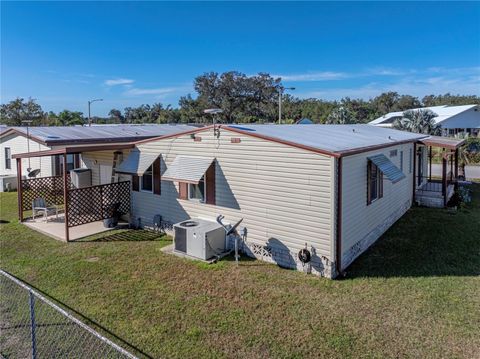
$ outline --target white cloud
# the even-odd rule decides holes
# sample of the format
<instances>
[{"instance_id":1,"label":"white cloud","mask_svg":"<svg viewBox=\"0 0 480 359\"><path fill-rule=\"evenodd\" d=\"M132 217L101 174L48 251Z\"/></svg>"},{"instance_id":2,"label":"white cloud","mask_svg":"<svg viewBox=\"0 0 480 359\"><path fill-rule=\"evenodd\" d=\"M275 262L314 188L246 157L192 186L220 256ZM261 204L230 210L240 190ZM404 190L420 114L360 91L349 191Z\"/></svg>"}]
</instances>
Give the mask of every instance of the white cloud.
<instances>
[{"instance_id":1,"label":"white cloud","mask_svg":"<svg viewBox=\"0 0 480 359\"><path fill-rule=\"evenodd\" d=\"M296 74L272 75L274 77L280 77L284 82L299 81L326 81L344 79L348 77L347 73L340 72L326 71L321 72L311 72Z\"/></svg>"},{"instance_id":2,"label":"white cloud","mask_svg":"<svg viewBox=\"0 0 480 359\"><path fill-rule=\"evenodd\" d=\"M122 78L119 78L115 79L109 79L104 82L105 85L109 86L126 85L134 83L134 80L130 79Z\"/></svg>"},{"instance_id":3,"label":"white cloud","mask_svg":"<svg viewBox=\"0 0 480 359\"><path fill-rule=\"evenodd\" d=\"M177 88L152 88L148 89L142 88L132 88L124 92L125 95L135 96L150 95L163 95L175 92L177 91Z\"/></svg>"}]
</instances>

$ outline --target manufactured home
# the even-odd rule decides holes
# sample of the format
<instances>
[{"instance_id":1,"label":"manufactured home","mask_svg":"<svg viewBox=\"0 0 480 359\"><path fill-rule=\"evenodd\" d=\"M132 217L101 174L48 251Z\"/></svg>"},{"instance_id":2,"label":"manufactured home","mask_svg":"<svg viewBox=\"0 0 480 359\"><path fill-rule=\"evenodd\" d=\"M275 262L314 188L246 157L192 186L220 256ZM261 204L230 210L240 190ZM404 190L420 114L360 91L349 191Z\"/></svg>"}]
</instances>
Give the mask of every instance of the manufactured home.
<instances>
[{"instance_id":1,"label":"manufactured home","mask_svg":"<svg viewBox=\"0 0 480 359\"><path fill-rule=\"evenodd\" d=\"M83 126L17 127L2 127L0 134L0 184L6 183L0 187L0 191L5 190L7 182L10 189L15 189L17 172L11 157L16 154L60 149L69 146L117 143L130 142L188 130L194 127L183 125L167 125L143 124L141 125L107 125ZM60 176L64 168L59 156L33 157L23 161L21 177L27 178L31 171L36 170L37 177ZM79 153L67 155L67 170L84 166Z\"/></svg>"},{"instance_id":2,"label":"manufactured home","mask_svg":"<svg viewBox=\"0 0 480 359\"><path fill-rule=\"evenodd\" d=\"M410 110L429 110L437 115L434 119L435 123L441 126L443 136L452 136L460 134L464 135L479 136L480 134L480 105L472 104L473 105L451 106L446 105L412 109ZM401 111L397 112L390 112L368 123L371 125L389 128L391 128L396 120L403 119L405 111Z\"/></svg>"},{"instance_id":3,"label":"manufactured home","mask_svg":"<svg viewBox=\"0 0 480 359\"><path fill-rule=\"evenodd\" d=\"M98 203L111 203L113 198L128 216L130 223L138 227L153 226L155 218L161 218L163 229L170 230L173 224L193 218L214 222L219 215L227 222L233 224L241 220L242 234L241 249L250 256L288 268L303 269L303 264L299 259L299 251L306 248L311 254L311 272L331 279L340 274L416 202L427 205L445 205L452 193L458 173L458 148L463 142L366 125L214 125L123 145L65 147L60 154L65 162L69 154L80 153L86 166L91 172L91 188L72 189L65 174L62 181L65 207L65 240L69 240L70 228L89 222L103 220L102 208L85 212L85 203L92 203L92 196L99 196ZM433 145L444 148L444 177L437 182L428 175L428 152ZM24 220L23 210L29 207L23 204L32 198L33 181L19 184L19 217ZM111 165L120 151L123 161L115 167L116 177L102 183L101 167ZM37 153L17 155L17 162L30 156L51 156L53 151L41 151Z\"/></svg>"}]
</instances>

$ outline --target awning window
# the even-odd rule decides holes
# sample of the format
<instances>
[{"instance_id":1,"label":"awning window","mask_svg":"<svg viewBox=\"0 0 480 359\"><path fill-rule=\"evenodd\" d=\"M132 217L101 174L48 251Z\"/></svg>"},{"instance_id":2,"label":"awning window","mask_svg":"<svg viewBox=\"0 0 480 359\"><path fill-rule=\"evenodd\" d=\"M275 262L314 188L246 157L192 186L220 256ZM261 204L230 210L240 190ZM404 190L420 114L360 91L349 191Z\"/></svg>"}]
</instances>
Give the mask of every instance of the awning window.
<instances>
[{"instance_id":1,"label":"awning window","mask_svg":"<svg viewBox=\"0 0 480 359\"><path fill-rule=\"evenodd\" d=\"M151 154L142 152L137 149L133 149L128 156L115 170L119 173L125 173L134 174L142 176L144 173L153 163L159 156L159 154Z\"/></svg>"},{"instance_id":2,"label":"awning window","mask_svg":"<svg viewBox=\"0 0 480 359\"><path fill-rule=\"evenodd\" d=\"M196 184L198 184L203 176L214 160L214 158L210 158L189 156L177 156L174 160L168 167L162 177L163 180L168 180L182 182L186 182Z\"/></svg>"},{"instance_id":3,"label":"awning window","mask_svg":"<svg viewBox=\"0 0 480 359\"><path fill-rule=\"evenodd\" d=\"M385 176L393 183L395 183L406 177L404 173L397 167L383 154L368 157L369 160L376 165Z\"/></svg>"}]
</instances>

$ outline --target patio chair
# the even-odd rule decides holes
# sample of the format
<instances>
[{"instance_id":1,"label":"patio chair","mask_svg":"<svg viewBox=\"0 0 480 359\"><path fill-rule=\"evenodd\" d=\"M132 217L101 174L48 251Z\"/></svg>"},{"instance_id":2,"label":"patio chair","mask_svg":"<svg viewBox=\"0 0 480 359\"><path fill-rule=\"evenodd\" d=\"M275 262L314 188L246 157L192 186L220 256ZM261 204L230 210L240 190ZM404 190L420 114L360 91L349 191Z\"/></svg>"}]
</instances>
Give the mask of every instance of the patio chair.
<instances>
[{"instance_id":1,"label":"patio chair","mask_svg":"<svg viewBox=\"0 0 480 359\"><path fill-rule=\"evenodd\" d=\"M32 201L32 218L35 219L36 214L39 213L43 213L44 218L46 223L48 220L48 214L54 212L55 212L56 218L57 220L58 218L58 208L56 205L52 204L47 204L44 198L36 198L36 199Z\"/></svg>"}]
</instances>

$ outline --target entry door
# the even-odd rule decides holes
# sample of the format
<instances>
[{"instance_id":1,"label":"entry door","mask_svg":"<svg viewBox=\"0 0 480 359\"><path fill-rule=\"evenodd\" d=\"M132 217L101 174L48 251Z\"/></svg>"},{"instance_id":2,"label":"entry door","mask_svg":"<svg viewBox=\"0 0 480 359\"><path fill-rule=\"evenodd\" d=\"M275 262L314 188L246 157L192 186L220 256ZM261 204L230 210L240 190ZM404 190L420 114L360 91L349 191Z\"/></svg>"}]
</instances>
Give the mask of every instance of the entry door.
<instances>
[{"instance_id":1,"label":"entry door","mask_svg":"<svg viewBox=\"0 0 480 359\"><path fill-rule=\"evenodd\" d=\"M111 183L112 171L112 166L110 165L100 165L100 184L107 184Z\"/></svg>"}]
</instances>

